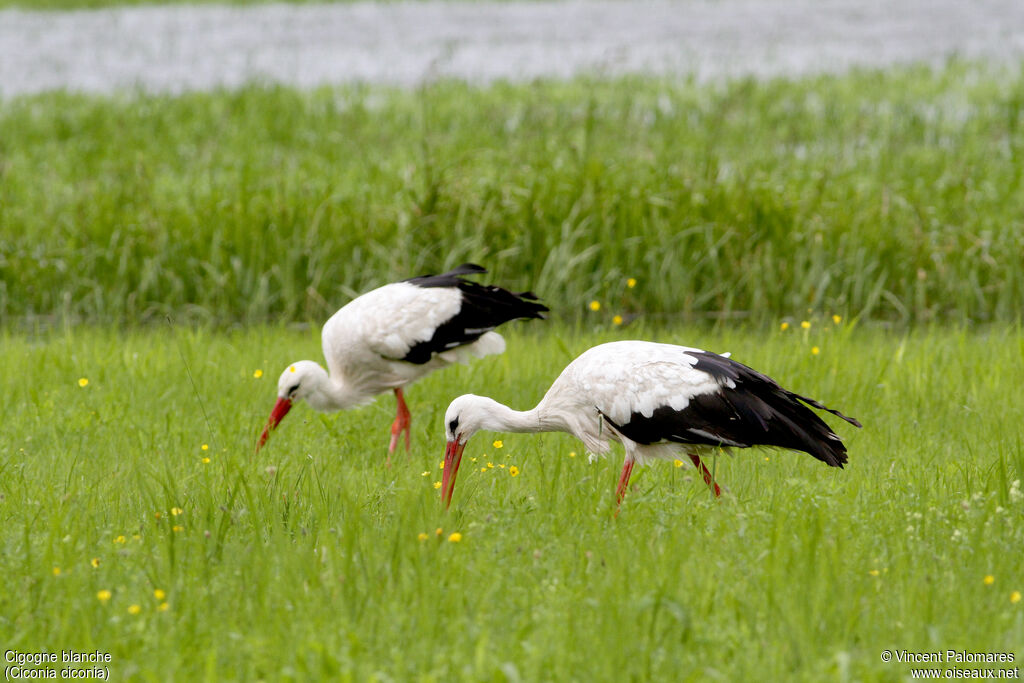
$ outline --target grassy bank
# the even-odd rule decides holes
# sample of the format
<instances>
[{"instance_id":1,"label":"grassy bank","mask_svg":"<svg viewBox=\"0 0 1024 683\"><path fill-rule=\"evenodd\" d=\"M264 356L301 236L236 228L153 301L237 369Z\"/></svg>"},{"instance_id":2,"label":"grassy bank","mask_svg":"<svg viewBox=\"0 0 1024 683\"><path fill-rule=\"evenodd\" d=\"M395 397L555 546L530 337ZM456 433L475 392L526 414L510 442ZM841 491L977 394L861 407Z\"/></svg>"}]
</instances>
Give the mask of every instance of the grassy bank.
<instances>
[{"instance_id":1,"label":"grassy bank","mask_svg":"<svg viewBox=\"0 0 1024 683\"><path fill-rule=\"evenodd\" d=\"M472 260L486 264L504 284L535 289L564 317L579 317L591 299L614 303L618 313L679 321L721 315L766 320L813 310L898 322L1017 320L1024 305L1024 189L1022 181L1024 78L955 64L937 72L915 69L791 81L741 81L715 85L644 79L471 87L440 82L413 93L361 87L300 92L274 87L176 97L129 95L107 98L49 94L0 102L0 323L32 318L129 322L174 318L218 323L324 319L353 294L385 281ZM625 278L636 277L644 286L625 292Z\"/></svg>"},{"instance_id":2,"label":"grassy bank","mask_svg":"<svg viewBox=\"0 0 1024 683\"><path fill-rule=\"evenodd\" d=\"M412 388L413 450L387 470L383 462L394 403L387 397L366 408L326 418L297 407L258 457L252 443L271 406L277 374L291 359L319 356L317 335L262 328L225 334L200 331L116 333L85 328L40 338L6 335L0 375L5 424L0 436L0 563L7 587L0 595L0 641L15 651L99 650L110 653L113 679L353 680L894 680L908 677L910 666L880 661L882 650L1014 652L1024 640L1024 577L1021 567L1024 456L1015 394L1023 382L1024 337L1018 327L994 327L979 333L934 329L901 336L826 322L781 332L632 329L634 335L728 351L788 385L862 419L864 430L836 426L850 447L850 466L834 471L803 454L749 450L718 459L716 472L729 493L715 502L691 470L667 463L638 471L620 517L611 518L621 453L589 465L578 443L563 435L480 435L470 443L451 512L441 512L434 482L440 480L443 411L454 394L486 393L517 407L531 406L572 355L615 334L553 325L511 334L508 354L437 374Z\"/></svg>"}]
</instances>

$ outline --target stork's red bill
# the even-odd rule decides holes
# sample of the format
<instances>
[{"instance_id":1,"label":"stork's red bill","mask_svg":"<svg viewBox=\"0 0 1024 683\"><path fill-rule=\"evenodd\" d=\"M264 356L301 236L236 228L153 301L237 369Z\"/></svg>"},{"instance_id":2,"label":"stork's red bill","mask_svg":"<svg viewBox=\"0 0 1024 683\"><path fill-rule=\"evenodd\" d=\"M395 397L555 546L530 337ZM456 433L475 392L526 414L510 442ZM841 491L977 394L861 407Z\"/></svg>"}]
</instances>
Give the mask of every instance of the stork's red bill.
<instances>
[{"instance_id":1,"label":"stork's red bill","mask_svg":"<svg viewBox=\"0 0 1024 683\"><path fill-rule=\"evenodd\" d=\"M257 447L257 450L263 446L269 437L270 431L274 430L292 407L292 401L287 398L280 398L279 396L271 412L266 425L261 433Z\"/></svg>"},{"instance_id":2,"label":"stork's red bill","mask_svg":"<svg viewBox=\"0 0 1024 683\"><path fill-rule=\"evenodd\" d=\"M582 354L566 367L534 409L518 412L489 398L468 394L454 399L446 411L445 426L447 442L441 494L444 505L450 505L461 455L469 438L478 431L517 432L565 431L579 438L590 453L605 454L614 440L624 445L625 458L617 489L617 501L621 503L635 463L663 459L672 460L685 453L717 497L721 490L700 458L721 449L771 446L805 452L828 465L841 468L848 461L846 448L838 435L807 406L826 411L859 428L860 422L809 398L783 388L771 378L723 355L686 347L642 341L620 341L595 346Z\"/></svg>"},{"instance_id":3,"label":"stork's red bill","mask_svg":"<svg viewBox=\"0 0 1024 683\"><path fill-rule=\"evenodd\" d=\"M328 369L311 360L293 362L281 374L278 383L277 399L256 447L259 451L295 403L304 401L317 411L329 412L347 409L373 400L380 393L392 391L396 398L396 416L391 429L389 453L393 452L402 434L409 450L411 415L404 399L403 388L425 375L454 363L503 352L506 342L494 329L509 320L539 318L548 310L532 292L514 292L491 285L482 285L466 280L463 276L486 273L482 267L467 263L441 275L425 275L382 286L358 297L337 311L322 328L322 346Z\"/></svg>"},{"instance_id":4,"label":"stork's red bill","mask_svg":"<svg viewBox=\"0 0 1024 683\"><path fill-rule=\"evenodd\" d=\"M444 460L442 479L442 498L447 508L450 504L458 469L461 463L462 456L466 446L466 442L460 442L452 440L447 442Z\"/></svg>"}]
</instances>

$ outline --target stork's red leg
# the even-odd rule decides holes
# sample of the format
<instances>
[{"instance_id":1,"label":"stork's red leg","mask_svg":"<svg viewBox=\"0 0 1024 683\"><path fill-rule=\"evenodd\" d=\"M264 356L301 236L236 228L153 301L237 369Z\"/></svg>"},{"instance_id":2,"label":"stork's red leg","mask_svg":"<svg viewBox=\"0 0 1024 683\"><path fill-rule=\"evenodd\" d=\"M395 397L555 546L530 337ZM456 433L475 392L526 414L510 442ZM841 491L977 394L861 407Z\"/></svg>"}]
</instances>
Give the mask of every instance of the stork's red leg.
<instances>
[{"instance_id":1,"label":"stork's red leg","mask_svg":"<svg viewBox=\"0 0 1024 683\"><path fill-rule=\"evenodd\" d=\"M688 454L695 467L702 470L704 482L713 489L715 497L721 497L720 488L718 484L714 482L711 474L703 463L698 455L694 454Z\"/></svg>"},{"instance_id":2,"label":"stork's red leg","mask_svg":"<svg viewBox=\"0 0 1024 683\"><path fill-rule=\"evenodd\" d=\"M405 436L405 443L407 453L410 449L410 436L411 414L404 400L403 393L401 388L395 388L394 391L396 399L397 405L396 417L391 428L391 438L389 446L389 453L388 464L390 464L390 454L394 452L400 435L404 430Z\"/></svg>"},{"instance_id":3,"label":"stork's red leg","mask_svg":"<svg viewBox=\"0 0 1024 683\"><path fill-rule=\"evenodd\" d=\"M617 516L619 506L626 492L630 478L635 462L632 458L627 457L624 463L620 476L616 492L617 496L616 516Z\"/></svg>"}]
</instances>

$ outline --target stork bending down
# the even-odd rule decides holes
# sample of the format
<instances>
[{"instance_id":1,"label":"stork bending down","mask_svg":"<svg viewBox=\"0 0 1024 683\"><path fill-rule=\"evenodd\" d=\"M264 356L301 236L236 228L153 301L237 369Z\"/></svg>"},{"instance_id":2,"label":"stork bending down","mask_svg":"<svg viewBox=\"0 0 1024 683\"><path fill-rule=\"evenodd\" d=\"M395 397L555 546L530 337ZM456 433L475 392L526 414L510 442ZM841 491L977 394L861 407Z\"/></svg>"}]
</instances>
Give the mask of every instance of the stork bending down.
<instances>
[{"instance_id":1,"label":"stork bending down","mask_svg":"<svg viewBox=\"0 0 1024 683\"><path fill-rule=\"evenodd\" d=\"M825 410L860 428L859 422L810 399L782 388L772 379L725 356L692 348L641 341L621 341L594 346L569 364L533 410L515 411L489 398L469 394L458 397L449 406L445 419L447 443L442 485L442 500L449 506L462 454L469 438L478 430L517 432L563 431L577 436L591 453L606 453L613 439L625 447L625 459L617 488L617 503L622 503L635 463L658 459L674 459L683 450L718 497L721 491L700 457L720 448L743 448L760 445L803 451L831 466L841 468L847 461L846 449L839 437L807 406Z\"/></svg>"},{"instance_id":2,"label":"stork bending down","mask_svg":"<svg viewBox=\"0 0 1024 683\"><path fill-rule=\"evenodd\" d=\"M309 360L294 362L279 377L277 399L256 447L258 451L295 403L304 400L317 411L328 412L346 409L369 401L382 392L393 390L398 407L389 442L389 460L403 432L407 451L410 445L411 415L403 396L403 387L433 371L463 360L504 352L505 341L493 328L513 319L543 318L546 309L531 292L514 293L498 287L481 285L466 280L461 276L487 272L475 264L464 264L442 275L426 275L382 286L354 299L334 314L322 328L322 344L328 370Z\"/></svg>"}]
</instances>

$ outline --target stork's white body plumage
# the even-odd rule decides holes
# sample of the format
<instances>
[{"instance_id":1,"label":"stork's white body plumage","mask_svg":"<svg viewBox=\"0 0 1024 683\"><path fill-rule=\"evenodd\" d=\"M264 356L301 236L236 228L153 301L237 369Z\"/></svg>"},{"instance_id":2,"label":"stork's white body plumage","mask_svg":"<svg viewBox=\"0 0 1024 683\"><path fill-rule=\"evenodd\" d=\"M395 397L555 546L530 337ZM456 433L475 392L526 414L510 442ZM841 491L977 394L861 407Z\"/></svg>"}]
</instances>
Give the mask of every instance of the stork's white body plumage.
<instances>
[{"instance_id":1,"label":"stork's white body plumage","mask_svg":"<svg viewBox=\"0 0 1024 683\"><path fill-rule=\"evenodd\" d=\"M380 393L405 386L436 370L477 357L503 353L506 343L499 333L488 331L472 342L436 352L427 362L417 364L402 360L415 345L429 341L441 325L458 314L462 306L462 292L455 288L422 288L405 281L382 286L355 299L335 313L324 325L322 331L322 346L331 382L344 387L345 391L337 393L345 400L315 407L323 411L340 410L371 400Z\"/></svg>"},{"instance_id":2,"label":"stork's white body plumage","mask_svg":"<svg viewBox=\"0 0 1024 683\"><path fill-rule=\"evenodd\" d=\"M590 453L605 454L614 440L624 445L625 461L618 492L621 501L634 463L662 459L674 459L685 452L718 496L719 489L699 456L720 448L766 445L802 450L835 467L846 463L845 446L826 424L801 403L829 411L860 427L858 422L807 398L781 388L775 381L727 357L694 348L640 341L620 341L600 345L587 350L566 367L533 410L516 411L486 397L464 395L451 402L445 420L448 445L442 492L449 502L462 449L470 436L477 430L520 432L563 431L578 437Z\"/></svg>"},{"instance_id":3,"label":"stork's white body plumage","mask_svg":"<svg viewBox=\"0 0 1024 683\"><path fill-rule=\"evenodd\" d=\"M474 358L504 352L505 341L493 328L515 318L539 318L546 309L531 292L515 293L493 286L483 286L464 280L460 276L487 272L474 264L465 264L443 275L426 275L382 286L358 297L337 311L322 328L322 344L327 370L309 359L292 363L282 373L278 382L278 398L256 449L262 446L295 401L304 400L317 411L329 412L347 409L371 401L382 392L394 391L398 404L389 450L393 452L399 435L404 432L408 449L410 416L402 391L405 386L438 369Z\"/></svg>"},{"instance_id":4,"label":"stork's white body plumage","mask_svg":"<svg viewBox=\"0 0 1024 683\"><path fill-rule=\"evenodd\" d=\"M690 354L702 350L686 347L645 342L625 341L591 348L569 364L548 390L538 406L541 411L561 415L563 420L571 414L568 431L578 437L590 452L600 454L608 452L612 440L622 443L629 457L642 463L652 459L674 459L681 449L673 443L640 444L624 436L603 418L608 418L616 424L627 424L634 413L650 418L659 406L668 406L677 411L684 411L693 397L718 391L719 384L712 375L695 369L696 357Z\"/></svg>"}]
</instances>

